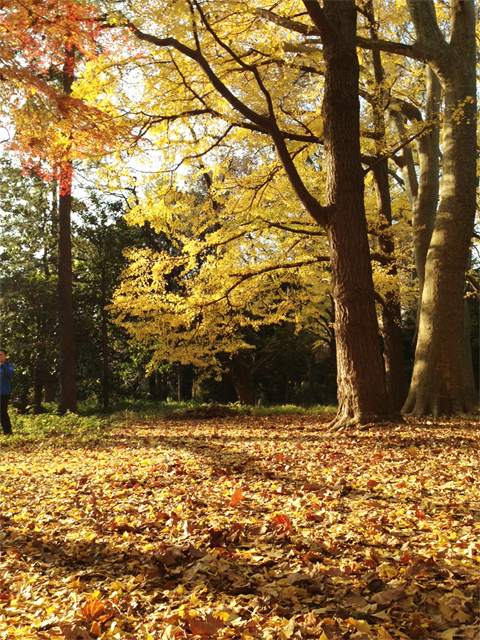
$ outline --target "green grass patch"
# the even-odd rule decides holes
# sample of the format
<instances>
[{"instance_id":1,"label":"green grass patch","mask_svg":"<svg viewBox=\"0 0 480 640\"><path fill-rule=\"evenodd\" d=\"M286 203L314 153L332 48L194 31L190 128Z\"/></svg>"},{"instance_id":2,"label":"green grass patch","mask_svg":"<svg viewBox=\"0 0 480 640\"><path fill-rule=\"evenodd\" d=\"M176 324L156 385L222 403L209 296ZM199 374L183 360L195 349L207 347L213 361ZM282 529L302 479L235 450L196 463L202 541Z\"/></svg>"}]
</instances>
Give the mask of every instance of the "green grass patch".
<instances>
[{"instance_id":1,"label":"green grass patch","mask_svg":"<svg viewBox=\"0 0 480 640\"><path fill-rule=\"evenodd\" d=\"M2 447L15 447L30 444L42 444L48 446L64 445L68 442L69 447L85 446L91 443L98 443L102 440L106 421L104 416L91 415L84 416L67 412L63 417L55 413L45 413L37 415L18 413L14 408L10 412L12 421L13 435L2 439Z\"/></svg>"},{"instance_id":2,"label":"green grass patch","mask_svg":"<svg viewBox=\"0 0 480 640\"><path fill-rule=\"evenodd\" d=\"M177 420L202 419L218 419L238 415L265 416L330 414L336 412L336 406L320 406L304 407L293 405L263 406L244 406L237 404L222 405L193 402L137 402L114 407L108 412L80 406L78 414L68 413L62 416L58 415L54 404L48 407L49 411L38 415L18 413L13 407L10 412L13 426L13 436L1 438L2 448L16 448L28 445L51 447L67 446L71 448L100 444L103 440L106 426L122 425L152 419L173 419Z\"/></svg>"}]
</instances>

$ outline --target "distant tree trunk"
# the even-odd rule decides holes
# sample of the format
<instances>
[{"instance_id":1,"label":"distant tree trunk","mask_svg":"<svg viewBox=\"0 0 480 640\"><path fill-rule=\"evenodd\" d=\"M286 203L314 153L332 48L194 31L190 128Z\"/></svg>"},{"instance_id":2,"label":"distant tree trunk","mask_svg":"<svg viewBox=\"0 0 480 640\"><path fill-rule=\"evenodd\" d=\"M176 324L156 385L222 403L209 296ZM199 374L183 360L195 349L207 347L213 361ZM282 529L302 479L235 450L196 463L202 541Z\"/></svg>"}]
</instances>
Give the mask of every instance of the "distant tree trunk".
<instances>
[{"instance_id":1,"label":"distant tree trunk","mask_svg":"<svg viewBox=\"0 0 480 640\"><path fill-rule=\"evenodd\" d=\"M229 356L224 355L220 357L221 361L224 366L227 373L231 380L239 400L242 405L254 405L255 401L255 391L252 377L251 368L242 353L236 353Z\"/></svg>"},{"instance_id":2,"label":"distant tree trunk","mask_svg":"<svg viewBox=\"0 0 480 640\"><path fill-rule=\"evenodd\" d=\"M65 161L62 165L59 186L59 246L58 291L59 327L59 373L60 389L58 409L61 415L68 411L77 412L77 398L75 360L74 325L72 287L71 222L72 192L72 177L73 167L71 161ZM63 79L63 89L66 94L70 94L73 82L74 52L72 47L67 47L66 52Z\"/></svg>"},{"instance_id":3,"label":"distant tree trunk","mask_svg":"<svg viewBox=\"0 0 480 640\"><path fill-rule=\"evenodd\" d=\"M330 251L333 296L335 304L335 326L339 409L331 429L373 422L399 420L399 415L394 408L386 387L377 319L364 206L364 182L360 148L359 103L358 93L359 67L356 49L356 9L354 0L337 1L325 0L323 10L325 20L318 23L322 36L325 65L325 85L322 111L324 126L324 143L327 171L326 198L327 207L331 208L326 221L326 228ZM313 6L319 3L303 2L314 20Z\"/></svg>"},{"instance_id":4,"label":"distant tree trunk","mask_svg":"<svg viewBox=\"0 0 480 640\"><path fill-rule=\"evenodd\" d=\"M106 410L109 406L110 394L110 378L109 355L108 326L108 317L106 308L107 302L107 284L106 265L102 263L101 282L101 331L102 353L102 396L103 406Z\"/></svg>"},{"instance_id":5,"label":"distant tree trunk","mask_svg":"<svg viewBox=\"0 0 480 640\"><path fill-rule=\"evenodd\" d=\"M179 363L177 370L177 378L176 382L177 390L177 401L180 402L182 401L182 367Z\"/></svg>"},{"instance_id":6,"label":"distant tree trunk","mask_svg":"<svg viewBox=\"0 0 480 640\"><path fill-rule=\"evenodd\" d=\"M60 383L59 406L59 412L63 415L66 411L77 412L77 404L75 358L72 282L71 239L71 225L70 221L71 209L71 184L65 176L60 182L60 189L67 191L59 194L59 259L58 282L59 328L59 379ZM67 165L66 170L70 169Z\"/></svg>"},{"instance_id":7,"label":"distant tree trunk","mask_svg":"<svg viewBox=\"0 0 480 640\"><path fill-rule=\"evenodd\" d=\"M382 256L385 261L385 267L388 275L392 276L393 282L391 286L381 294L382 332L384 348L383 353L387 388L396 409L400 411L405 401L407 393L407 385L405 373L405 367L401 313L400 294L396 278L397 274L397 267L395 257L395 246L391 235L392 231L391 226L392 221L387 160L376 163L373 169L380 221L379 226L379 245Z\"/></svg>"},{"instance_id":8,"label":"distant tree trunk","mask_svg":"<svg viewBox=\"0 0 480 640\"><path fill-rule=\"evenodd\" d=\"M289 404L290 402L291 388L291 380L290 371L287 370L284 375L284 394L283 401L285 405Z\"/></svg>"},{"instance_id":9,"label":"distant tree trunk","mask_svg":"<svg viewBox=\"0 0 480 640\"><path fill-rule=\"evenodd\" d=\"M433 2L407 0L419 41L423 47L425 57L442 84L445 106L444 114L442 178L439 206L425 264L425 281L421 303L419 329L411 387L403 411L408 414L419 416L432 414L436 416L468 412L478 405L478 397L474 397L465 376L464 325L464 290L471 238L473 234L476 202L476 67L475 8L473 0L451 0L452 20L450 43L444 40L437 27Z\"/></svg>"},{"instance_id":10,"label":"distant tree trunk","mask_svg":"<svg viewBox=\"0 0 480 640\"><path fill-rule=\"evenodd\" d=\"M51 403L55 402L56 394L56 385L54 377L48 374L45 384L44 398L44 402Z\"/></svg>"},{"instance_id":11,"label":"distant tree trunk","mask_svg":"<svg viewBox=\"0 0 480 640\"><path fill-rule=\"evenodd\" d=\"M37 414L41 413L42 407L42 396L44 384L44 378L41 363L37 363L34 370L34 413Z\"/></svg>"},{"instance_id":12,"label":"distant tree trunk","mask_svg":"<svg viewBox=\"0 0 480 640\"><path fill-rule=\"evenodd\" d=\"M378 210L379 246L382 256L385 261L384 267L391 278L391 283L381 296L382 310L382 332L384 348L383 352L387 389L396 408L399 412L405 401L407 393L407 384L405 370L400 294L397 276L397 266L395 254L395 243L392 231L392 215L388 165L388 158L384 157L384 148L386 137L385 112L390 98L384 88L385 75L380 52L375 50L371 53L376 86L371 99L372 103L374 129L376 134L375 141L375 158L372 167ZM366 5L370 14L371 24L370 29L372 37L378 38L377 27L372 0Z\"/></svg>"},{"instance_id":13,"label":"distant tree trunk","mask_svg":"<svg viewBox=\"0 0 480 640\"><path fill-rule=\"evenodd\" d=\"M441 89L439 81L433 71L427 65L425 70L426 74L426 91L425 122L430 124L429 128L418 137L416 142L418 157L418 178L415 169L412 151L407 147L403 149L401 163L407 193L412 206L413 250L416 273L418 278L419 300L421 299L425 277L425 266L428 249L433 231L439 195L440 159L439 134L439 117L441 101ZM391 114L396 124L398 132L402 137L406 137L404 117L413 122L422 122L422 115L419 109L411 103L403 102L391 109Z\"/></svg>"},{"instance_id":14,"label":"distant tree trunk","mask_svg":"<svg viewBox=\"0 0 480 640\"><path fill-rule=\"evenodd\" d=\"M470 396L476 400L478 397L475 380L472 353L472 325L469 307L466 300L464 303L464 375L467 397Z\"/></svg>"}]
</instances>

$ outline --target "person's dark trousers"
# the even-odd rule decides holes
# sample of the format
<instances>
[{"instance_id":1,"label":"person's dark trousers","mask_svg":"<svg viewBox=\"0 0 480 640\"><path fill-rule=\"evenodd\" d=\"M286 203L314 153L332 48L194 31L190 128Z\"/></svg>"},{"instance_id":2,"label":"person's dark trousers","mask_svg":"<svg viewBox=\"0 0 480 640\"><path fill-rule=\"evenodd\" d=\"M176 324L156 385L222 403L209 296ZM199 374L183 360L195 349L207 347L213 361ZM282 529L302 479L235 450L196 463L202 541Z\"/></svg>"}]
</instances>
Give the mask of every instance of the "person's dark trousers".
<instances>
[{"instance_id":1,"label":"person's dark trousers","mask_svg":"<svg viewBox=\"0 0 480 640\"><path fill-rule=\"evenodd\" d=\"M0 395L0 419L2 428L5 435L12 435L12 430L10 418L8 414L8 406L10 395Z\"/></svg>"}]
</instances>

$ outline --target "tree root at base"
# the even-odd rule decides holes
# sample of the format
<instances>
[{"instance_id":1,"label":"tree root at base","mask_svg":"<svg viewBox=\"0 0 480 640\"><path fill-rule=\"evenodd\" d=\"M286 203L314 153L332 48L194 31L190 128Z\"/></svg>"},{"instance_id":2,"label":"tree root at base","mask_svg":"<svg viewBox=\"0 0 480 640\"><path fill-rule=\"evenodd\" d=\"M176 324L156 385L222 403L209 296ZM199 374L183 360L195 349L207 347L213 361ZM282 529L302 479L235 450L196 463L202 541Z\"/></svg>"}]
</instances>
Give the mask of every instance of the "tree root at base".
<instances>
[{"instance_id":1,"label":"tree root at base","mask_svg":"<svg viewBox=\"0 0 480 640\"><path fill-rule=\"evenodd\" d=\"M366 430L376 428L390 428L394 426L405 422L400 414L396 415L387 417L389 418L377 416L368 418L360 416L347 416L337 415L331 422L327 424L327 430L330 432L341 432L349 429Z\"/></svg>"}]
</instances>

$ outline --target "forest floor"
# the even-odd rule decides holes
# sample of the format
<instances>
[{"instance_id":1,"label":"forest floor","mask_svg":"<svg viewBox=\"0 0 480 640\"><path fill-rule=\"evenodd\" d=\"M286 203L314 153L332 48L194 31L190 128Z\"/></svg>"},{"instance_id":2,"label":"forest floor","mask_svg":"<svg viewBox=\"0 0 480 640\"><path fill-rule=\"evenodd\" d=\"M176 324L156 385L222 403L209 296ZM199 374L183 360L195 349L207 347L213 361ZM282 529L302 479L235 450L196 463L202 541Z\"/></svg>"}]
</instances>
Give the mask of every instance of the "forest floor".
<instances>
[{"instance_id":1,"label":"forest floor","mask_svg":"<svg viewBox=\"0 0 480 640\"><path fill-rule=\"evenodd\" d=\"M478 484L479 422L468 420L452 423L410 422L405 425L333 434L325 429L327 415L199 417L185 419L129 418L109 423L90 435L45 430L41 439L18 431L12 439L0 438L0 637L4 639L87 640L94 637L124 640L165 640L189 638L363 640L417 639L472 640L479 639L480 511Z\"/></svg>"}]
</instances>

